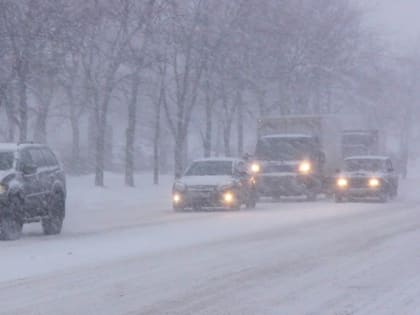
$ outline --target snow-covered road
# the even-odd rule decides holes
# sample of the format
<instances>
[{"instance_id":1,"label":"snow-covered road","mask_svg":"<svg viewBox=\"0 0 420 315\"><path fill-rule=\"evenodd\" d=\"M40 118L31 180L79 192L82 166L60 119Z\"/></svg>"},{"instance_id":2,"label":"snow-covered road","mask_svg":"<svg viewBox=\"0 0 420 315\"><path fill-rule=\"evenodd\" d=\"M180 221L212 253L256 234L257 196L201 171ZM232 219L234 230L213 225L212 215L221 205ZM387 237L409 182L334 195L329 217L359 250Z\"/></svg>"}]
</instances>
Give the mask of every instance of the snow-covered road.
<instances>
[{"instance_id":1,"label":"snow-covered road","mask_svg":"<svg viewBox=\"0 0 420 315\"><path fill-rule=\"evenodd\" d=\"M130 191L109 188L105 190L89 188L77 179L70 179L69 207L63 234L57 237L43 237L39 225L28 226L21 241L0 243L0 314L340 314L420 314L420 195L416 191L420 180L413 179L402 183L401 197L387 204L365 203L336 204L326 201L313 203L301 202L261 203L255 210L172 213L165 195L169 190L169 181L158 187L150 187L146 184Z\"/></svg>"}]
</instances>

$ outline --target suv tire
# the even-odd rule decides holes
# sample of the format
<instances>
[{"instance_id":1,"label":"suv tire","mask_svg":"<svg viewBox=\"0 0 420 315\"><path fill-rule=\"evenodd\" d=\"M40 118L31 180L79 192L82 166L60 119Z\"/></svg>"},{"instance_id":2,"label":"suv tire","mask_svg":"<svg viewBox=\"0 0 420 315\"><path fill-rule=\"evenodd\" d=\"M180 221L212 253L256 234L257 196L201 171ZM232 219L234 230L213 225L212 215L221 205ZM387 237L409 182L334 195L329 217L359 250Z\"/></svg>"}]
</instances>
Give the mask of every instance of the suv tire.
<instances>
[{"instance_id":1,"label":"suv tire","mask_svg":"<svg viewBox=\"0 0 420 315\"><path fill-rule=\"evenodd\" d=\"M45 235L53 235L61 233L64 217L65 211L65 200L63 194L60 192L56 192L52 195L49 206L48 217L42 219L42 224L43 230Z\"/></svg>"},{"instance_id":2,"label":"suv tire","mask_svg":"<svg viewBox=\"0 0 420 315\"><path fill-rule=\"evenodd\" d=\"M22 201L17 197L12 197L10 201L9 211L3 215L0 219L0 240L15 240L20 238L22 232L23 224L21 219L20 221L19 215L22 210Z\"/></svg>"}]
</instances>

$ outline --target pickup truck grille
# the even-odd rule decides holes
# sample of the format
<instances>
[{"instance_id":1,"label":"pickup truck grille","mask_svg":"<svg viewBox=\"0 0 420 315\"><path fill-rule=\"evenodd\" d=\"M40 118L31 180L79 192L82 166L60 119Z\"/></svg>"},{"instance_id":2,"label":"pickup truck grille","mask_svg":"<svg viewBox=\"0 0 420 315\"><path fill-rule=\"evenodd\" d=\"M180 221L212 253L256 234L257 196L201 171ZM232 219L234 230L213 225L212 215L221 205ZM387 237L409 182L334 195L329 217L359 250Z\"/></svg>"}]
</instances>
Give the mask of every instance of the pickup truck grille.
<instances>
[{"instance_id":1,"label":"pickup truck grille","mask_svg":"<svg viewBox=\"0 0 420 315\"><path fill-rule=\"evenodd\" d=\"M292 165L268 165L263 168L263 173L291 173L296 171L296 167Z\"/></svg>"}]
</instances>

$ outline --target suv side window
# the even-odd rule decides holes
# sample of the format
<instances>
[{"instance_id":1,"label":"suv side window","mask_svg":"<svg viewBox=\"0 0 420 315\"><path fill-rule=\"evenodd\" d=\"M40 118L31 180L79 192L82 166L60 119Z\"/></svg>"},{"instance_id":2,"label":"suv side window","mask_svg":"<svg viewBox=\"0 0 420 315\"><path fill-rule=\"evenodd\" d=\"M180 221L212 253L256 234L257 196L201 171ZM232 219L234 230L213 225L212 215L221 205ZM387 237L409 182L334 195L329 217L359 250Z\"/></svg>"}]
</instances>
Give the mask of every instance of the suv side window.
<instances>
[{"instance_id":1,"label":"suv side window","mask_svg":"<svg viewBox=\"0 0 420 315\"><path fill-rule=\"evenodd\" d=\"M21 172L23 169L24 165L33 165L34 163L32 159L32 157L29 153L28 150L24 150L20 152L20 156L18 168Z\"/></svg>"},{"instance_id":2,"label":"suv side window","mask_svg":"<svg viewBox=\"0 0 420 315\"><path fill-rule=\"evenodd\" d=\"M52 151L46 148L42 148L44 149L41 149L43 155L46 162L47 166L57 166L58 164L57 160L55 156L52 152Z\"/></svg>"},{"instance_id":3,"label":"suv side window","mask_svg":"<svg viewBox=\"0 0 420 315\"><path fill-rule=\"evenodd\" d=\"M33 162L37 167L41 167L46 166L46 161L40 149L36 148L32 149L30 149L29 152L31 156Z\"/></svg>"}]
</instances>

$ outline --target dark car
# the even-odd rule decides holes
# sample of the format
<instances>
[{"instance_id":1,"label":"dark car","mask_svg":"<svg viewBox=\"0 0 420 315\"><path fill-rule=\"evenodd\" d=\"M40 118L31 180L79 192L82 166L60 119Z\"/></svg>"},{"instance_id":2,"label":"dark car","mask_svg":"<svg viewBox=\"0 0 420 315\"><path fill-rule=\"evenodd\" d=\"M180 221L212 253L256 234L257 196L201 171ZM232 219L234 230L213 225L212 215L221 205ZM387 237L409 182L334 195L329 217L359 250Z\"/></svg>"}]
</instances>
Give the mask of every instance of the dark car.
<instances>
[{"instance_id":1,"label":"dark car","mask_svg":"<svg viewBox=\"0 0 420 315\"><path fill-rule=\"evenodd\" d=\"M244 204L249 208L254 208L256 205L256 192L255 181L252 176L248 173L246 162L240 159L224 158L208 159L197 160L192 163L186 171L184 175L175 182L173 186L173 206L174 210L182 210L186 208L190 208L197 210L206 207L216 207L230 209L238 209Z\"/></svg>"},{"instance_id":2,"label":"dark car","mask_svg":"<svg viewBox=\"0 0 420 315\"><path fill-rule=\"evenodd\" d=\"M60 233L65 215L66 188L64 172L52 150L45 145L33 144L0 144L0 238L4 240L11 240L19 238L24 223L42 222L43 232L48 235Z\"/></svg>"},{"instance_id":3,"label":"dark car","mask_svg":"<svg viewBox=\"0 0 420 315\"><path fill-rule=\"evenodd\" d=\"M385 156L359 156L346 158L344 162L344 171L339 174L336 179L335 190L335 199L338 203L346 200L358 198L375 198L382 202L385 202L392 198L396 197L398 192L398 177L394 169L390 158Z\"/></svg>"}]
</instances>

